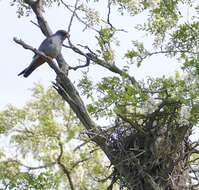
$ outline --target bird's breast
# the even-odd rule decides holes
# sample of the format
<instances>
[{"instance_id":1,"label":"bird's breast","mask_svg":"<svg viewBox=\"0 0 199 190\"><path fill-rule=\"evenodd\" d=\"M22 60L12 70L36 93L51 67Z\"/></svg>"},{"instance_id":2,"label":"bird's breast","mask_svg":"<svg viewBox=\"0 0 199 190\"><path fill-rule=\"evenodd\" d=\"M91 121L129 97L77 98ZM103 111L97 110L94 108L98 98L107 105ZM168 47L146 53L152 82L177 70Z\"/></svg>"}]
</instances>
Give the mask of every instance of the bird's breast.
<instances>
[{"instance_id":1,"label":"bird's breast","mask_svg":"<svg viewBox=\"0 0 199 190\"><path fill-rule=\"evenodd\" d=\"M61 53L62 43L60 39L53 37L55 38L46 39L48 40L44 41L43 45L42 43L39 49L40 50L46 54L46 55L50 57L55 58Z\"/></svg>"},{"instance_id":2,"label":"bird's breast","mask_svg":"<svg viewBox=\"0 0 199 190\"><path fill-rule=\"evenodd\" d=\"M60 54L61 50L61 46L53 43L51 43L48 48L48 51L46 53L47 55L53 58L55 58Z\"/></svg>"},{"instance_id":3,"label":"bird's breast","mask_svg":"<svg viewBox=\"0 0 199 190\"><path fill-rule=\"evenodd\" d=\"M60 54L61 50L61 48L56 46L57 45L52 44L51 46L50 44L48 51L46 53L47 55L53 58L55 58Z\"/></svg>"}]
</instances>

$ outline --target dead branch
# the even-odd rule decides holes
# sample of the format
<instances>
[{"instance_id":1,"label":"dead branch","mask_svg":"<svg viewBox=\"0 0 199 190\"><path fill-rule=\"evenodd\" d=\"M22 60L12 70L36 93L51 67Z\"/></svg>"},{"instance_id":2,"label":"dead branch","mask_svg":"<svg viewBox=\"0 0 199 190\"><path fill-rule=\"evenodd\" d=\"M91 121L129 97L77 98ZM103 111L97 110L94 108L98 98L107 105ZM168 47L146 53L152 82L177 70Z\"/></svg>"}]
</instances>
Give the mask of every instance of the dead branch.
<instances>
[{"instance_id":1,"label":"dead branch","mask_svg":"<svg viewBox=\"0 0 199 190\"><path fill-rule=\"evenodd\" d=\"M108 9L107 20L107 22L111 28L114 28L110 21L111 7L111 2L112 4L111 0L108 0L108 6L107 4Z\"/></svg>"},{"instance_id":2,"label":"dead branch","mask_svg":"<svg viewBox=\"0 0 199 190\"><path fill-rule=\"evenodd\" d=\"M31 46L22 41L23 40L17 39L16 37L12 39L16 42L16 43L20 45L25 49L27 49L33 51L34 53L39 55L43 57L49 65L55 72L57 75L61 73L60 69L56 66L56 64L52 59L52 58L46 55L42 52L39 51L35 48L34 48Z\"/></svg>"},{"instance_id":3,"label":"dead branch","mask_svg":"<svg viewBox=\"0 0 199 190\"><path fill-rule=\"evenodd\" d=\"M48 37L49 36L52 34L52 31L49 25L48 24L48 23L43 16L42 11L42 1L40 0L35 1L31 0L24 0L24 2L30 6L35 14L37 18L38 23L43 34Z\"/></svg>"},{"instance_id":4,"label":"dead branch","mask_svg":"<svg viewBox=\"0 0 199 190\"><path fill-rule=\"evenodd\" d=\"M80 65L73 67L69 66L69 70L72 70L70 69L75 70L76 70L80 68L88 67L90 65L90 61L89 54L88 52L86 59L86 63L84 65Z\"/></svg>"},{"instance_id":5,"label":"dead branch","mask_svg":"<svg viewBox=\"0 0 199 190\"><path fill-rule=\"evenodd\" d=\"M94 28L90 26L84 21L80 18L76 12L77 8L77 7L76 5L76 10L75 11L68 5L62 0L59 1L74 15L73 18L75 16L79 22L85 25L85 28L89 28L95 31L96 32L100 32Z\"/></svg>"},{"instance_id":6,"label":"dead branch","mask_svg":"<svg viewBox=\"0 0 199 190\"><path fill-rule=\"evenodd\" d=\"M70 31L74 17L76 13L77 7L79 0L76 0L73 12L72 13L68 27L68 31L67 29L68 33L70 33Z\"/></svg>"}]
</instances>

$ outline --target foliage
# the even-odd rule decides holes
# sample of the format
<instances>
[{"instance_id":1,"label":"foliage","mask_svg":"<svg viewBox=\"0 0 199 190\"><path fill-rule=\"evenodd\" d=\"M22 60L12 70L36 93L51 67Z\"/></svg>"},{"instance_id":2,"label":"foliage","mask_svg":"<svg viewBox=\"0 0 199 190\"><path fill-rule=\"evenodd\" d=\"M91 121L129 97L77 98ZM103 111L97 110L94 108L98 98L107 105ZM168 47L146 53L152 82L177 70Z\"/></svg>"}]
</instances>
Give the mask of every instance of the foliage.
<instances>
[{"instance_id":1,"label":"foliage","mask_svg":"<svg viewBox=\"0 0 199 190\"><path fill-rule=\"evenodd\" d=\"M93 178L103 178L105 172L108 176L108 172L106 166L108 166L108 162L105 158L100 150L96 149L96 146L89 142L89 140L79 122L69 108L59 96L58 96L53 88L48 88L46 91L41 84L36 84L32 92L32 99L22 108L17 108L11 105L1 112L1 128L2 134L1 139L8 139L8 147L2 147L3 153L0 158L0 179L2 187L10 189L59 189L62 187L69 187L67 176L60 164L62 164L71 173L71 177L74 182L74 185L81 189L104 189L108 185L105 183L97 183ZM10 150L15 154L9 154ZM80 144L85 143L85 145Z\"/></svg>"},{"instance_id":2,"label":"foliage","mask_svg":"<svg viewBox=\"0 0 199 190\"><path fill-rule=\"evenodd\" d=\"M15 144L23 159L29 154L36 160L45 165L53 165L47 173L50 177L52 172L57 174L56 185L64 184L68 188L68 183L61 176L61 170L56 168L52 169L57 164L70 181L67 170L72 171L72 178L76 179L79 172L88 178L78 178L75 185L81 189L114 189L113 184L119 183L121 189L165 189L178 189L195 188L198 184L193 185L192 173L197 178L198 173L191 171L191 163L198 157L197 144L190 142L189 138L194 126L198 126L199 114L199 64L198 51L199 43L198 2L193 2L189 0L111 0L102 2L97 0L77 1L75 5L61 1L40 1L43 12L55 3L66 8L72 15L68 28L72 27L72 22L74 18L85 27L83 31L89 30L95 42L91 41L84 45L74 45L70 38L68 48L86 59L86 65L68 68L76 70L85 67L89 68L79 79L77 87L86 99L86 109L78 93L67 77L58 76L54 85L58 92L71 107L83 124L83 127L65 105L63 100L56 95L52 89L45 90L41 85L37 85L33 92L33 99L22 110L11 106L0 113L0 132L10 137L10 142ZM149 77L139 81L130 75L134 64L140 69L151 57L160 55L175 59L176 63L181 63L181 69L171 76L164 76L155 78ZM147 36L150 40L150 47L139 39L135 39L134 36L128 36L128 40L132 42L130 47L120 46L129 28L120 28L121 23L113 22L112 15L119 17L135 19L142 15L147 19L136 25L134 29ZM18 16L30 15L31 11L31 0L21 1L13 1L12 5L17 5L17 12ZM97 68L101 67L110 71L111 75L106 74L96 81L89 78L89 74L96 76L89 70L90 66ZM98 183L89 176L104 176L103 172L111 175L109 183ZM90 140L95 141L95 145L88 143L83 147L73 152L75 143L86 142ZM105 158L102 153L106 154L113 167L110 171L101 163ZM101 125L95 125L94 119L99 120L112 120L105 128ZM184 15L185 9L190 9L192 13L189 23ZM74 168L72 166L80 160L87 160ZM104 4L107 11L98 9L98 5ZM161 60L158 66L162 67ZM101 149L93 152L97 148ZM187 175L188 171L192 175ZM97 180L103 182L107 180ZM87 112L92 116L91 119ZM65 150L63 154L61 149Z\"/></svg>"}]
</instances>

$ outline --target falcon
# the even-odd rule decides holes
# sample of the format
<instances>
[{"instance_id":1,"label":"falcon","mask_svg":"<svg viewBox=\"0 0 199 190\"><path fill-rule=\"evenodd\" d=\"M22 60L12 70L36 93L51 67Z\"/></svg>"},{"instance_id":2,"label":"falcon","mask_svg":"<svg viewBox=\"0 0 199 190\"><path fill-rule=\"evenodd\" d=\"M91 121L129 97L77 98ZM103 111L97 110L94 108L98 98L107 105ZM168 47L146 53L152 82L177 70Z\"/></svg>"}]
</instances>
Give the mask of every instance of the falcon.
<instances>
[{"instance_id":1,"label":"falcon","mask_svg":"<svg viewBox=\"0 0 199 190\"><path fill-rule=\"evenodd\" d=\"M39 51L44 53L46 55L52 58L52 59L57 57L61 52L62 46L64 40L69 37L69 33L64 30L58 30L58 31L45 39L41 44L38 49ZM28 77L35 69L41 65L46 62L45 58L44 58L40 55L37 54L33 56L33 59L29 66L23 70L23 71L18 74L18 76L23 75L24 77Z\"/></svg>"}]
</instances>

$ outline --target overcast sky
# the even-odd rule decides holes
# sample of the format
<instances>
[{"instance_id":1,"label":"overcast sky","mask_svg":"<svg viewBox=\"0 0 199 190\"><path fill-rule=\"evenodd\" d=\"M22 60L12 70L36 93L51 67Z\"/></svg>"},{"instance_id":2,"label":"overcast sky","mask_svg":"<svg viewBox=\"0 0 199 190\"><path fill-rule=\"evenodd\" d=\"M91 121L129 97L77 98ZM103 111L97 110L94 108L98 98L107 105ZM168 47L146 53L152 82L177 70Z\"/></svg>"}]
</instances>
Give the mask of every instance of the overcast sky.
<instances>
[{"instance_id":1,"label":"overcast sky","mask_svg":"<svg viewBox=\"0 0 199 190\"><path fill-rule=\"evenodd\" d=\"M40 82L46 86L49 86L56 76L46 63L38 69L28 78L18 77L17 74L23 70L32 60L33 53L24 49L13 41L13 37L17 37L34 47L38 47L44 38L43 35L37 27L30 22L31 20L36 21L34 14L30 17L23 17L18 19L16 15L16 8L9 6L9 2L4 0L0 2L1 36L0 34L1 48L0 46L1 52L0 87L0 109L4 108L8 104L13 104L19 106L23 105L30 97L31 93L30 89L33 87L35 82ZM163 56L155 56L146 62L140 69L133 68L130 73L138 79L143 79L148 75L152 76L173 75L180 65L176 63L176 61L167 59ZM123 18L112 14L111 19L115 25L119 24L121 28L129 26L129 33L121 33L118 37L122 39L120 51L118 51L117 55L122 57L122 50L130 49L131 40L132 38L145 40L147 46L150 47L152 42L149 38L144 39L144 34L137 32L133 29L132 25L141 22L145 19L144 16L140 16L133 19L127 16ZM56 7L48 9L45 15L53 31L66 28L67 28L69 17L64 8L58 11ZM90 37L92 31L82 32L83 28L78 25L74 25L71 32L71 38L75 44L82 43L85 45L89 44L94 47L96 42L94 38ZM74 59L74 55L69 50L63 49L63 53L66 60L70 65L78 64L78 60ZM96 73L96 67L90 69L93 69L95 74L94 79L103 75L105 70L98 67ZM80 71L78 72L71 72L69 76L74 80L79 78ZM98 8L103 10L103 6ZM120 62L124 61L121 57Z\"/></svg>"},{"instance_id":2,"label":"overcast sky","mask_svg":"<svg viewBox=\"0 0 199 190\"><path fill-rule=\"evenodd\" d=\"M32 20L36 22L34 15L30 17L25 17L18 19L16 15L16 8L9 6L9 0L0 1L0 21L1 25L0 40L1 44L0 48L1 52L1 59L0 63L1 67L0 72L0 107L1 111L6 105L11 104L18 106L24 105L26 101L31 98L31 93L30 89L34 87L34 83L39 82L48 87L55 78L54 72L49 68L47 64L43 65L33 73L28 78L18 77L17 74L22 71L25 67L29 65L32 59L33 53L28 50L25 50L20 46L13 42L13 37L18 37L34 47L38 47L44 38L43 35L37 27L30 22ZM146 38L143 34L134 30L132 26L138 23L142 23L147 18L143 15L135 18L131 18L127 16L122 17L114 15L111 15L111 20L116 27L118 23L119 28L128 28L129 33L123 33L118 36L121 40L121 46L117 52L118 57L120 57L119 62L123 63L123 53L128 49L130 49L131 40L135 39L144 41L147 47L150 48L152 43L150 37ZM164 75L169 76L174 75L176 71L180 69L180 64L175 60L168 59L163 56L155 56L150 59L140 68L132 67L131 74L137 78L135 79L144 79L148 76L158 77ZM55 30L68 28L69 16L63 7L62 9L55 7L46 10L45 16L54 32ZM82 32L83 26L74 23L71 33L71 38L74 43L88 45L92 47L95 47L96 42L94 37L90 35L92 31ZM110 74L105 70L99 67L93 66L91 70L90 78L96 80L102 76ZM63 49L62 52L67 62L71 65L77 65L78 62L74 54L70 50ZM72 71L69 76L73 81L78 80L81 71L76 72ZM198 140L199 129L195 130L196 134L193 136L193 140ZM102 2L98 8L104 11L104 5ZM190 15L189 11L184 10L187 15L187 19L189 19ZM118 66L122 68L121 65Z\"/></svg>"}]
</instances>

